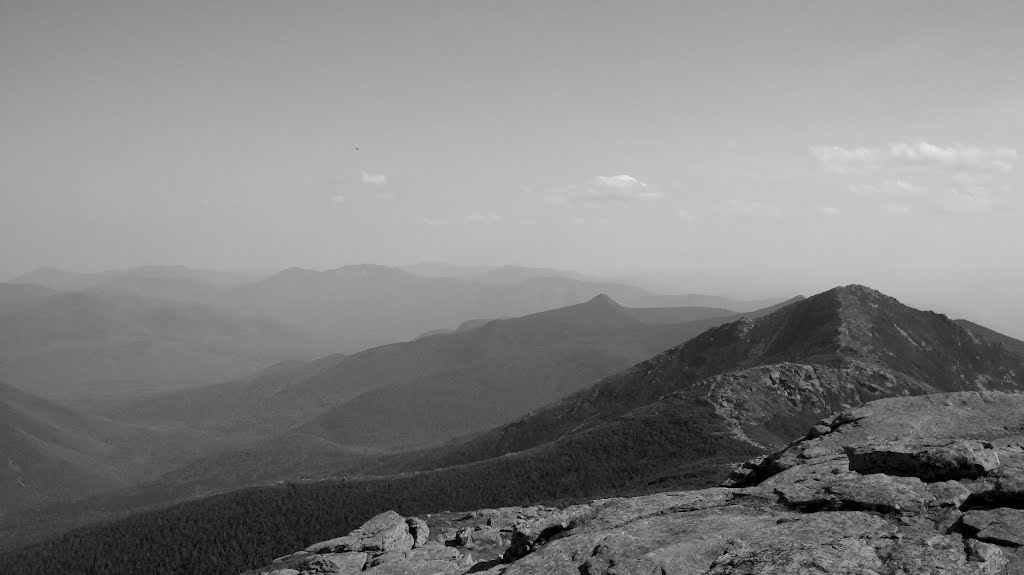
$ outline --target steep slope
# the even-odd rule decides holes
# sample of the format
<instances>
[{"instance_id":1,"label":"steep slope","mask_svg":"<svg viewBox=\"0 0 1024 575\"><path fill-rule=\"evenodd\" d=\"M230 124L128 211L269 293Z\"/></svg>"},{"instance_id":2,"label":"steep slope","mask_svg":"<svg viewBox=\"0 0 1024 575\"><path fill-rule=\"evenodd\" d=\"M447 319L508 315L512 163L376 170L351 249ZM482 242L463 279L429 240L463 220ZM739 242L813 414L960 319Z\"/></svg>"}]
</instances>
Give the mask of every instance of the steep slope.
<instances>
[{"instance_id":1,"label":"steep slope","mask_svg":"<svg viewBox=\"0 0 1024 575\"><path fill-rule=\"evenodd\" d=\"M121 425L93 416L84 414L27 393L0 381L0 517L6 515L13 518L30 506L53 501L66 501L126 486L145 479L176 465L193 455L190 442L184 438L175 446L175 440L163 433L148 429Z\"/></svg>"},{"instance_id":2,"label":"steep slope","mask_svg":"<svg viewBox=\"0 0 1024 575\"><path fill-rule=\"evenodd\" d=\"M302 436L312 435L333 444L379 449L437 442L496 425L545 404L735 316L664 325L646 323L634 317L637 310L620 306L606 296L598 296L589 302L517 318L490 321L474 328L375 348L348 357L331 356L310 364L284 366L258 378L168 394L125 406L114 414L119 420L180 425L227 432L275 433L315 420L296 432ZM687 317L687 310L660 310L665 317ZM702 308L694 313L699 318L706 313ZM294 437L286 443L294 447Z\"/></svg>"},{"instance_id":3,"label":"steep slope","mask_svg":"<svg viewBox=\"0 0 1024 575\"><path fill-rule=\"evenodd\" d=\"M204 306L129 296L81 292L53 294L42 298L21 301L19 305L0 305L0 377L41 395L63 400L87 398L102 402L178 387L193 386L241 376L284 359L306 359L323 353L323 345L306 334L272 321L223 311Z\"/></svg>"},{"instance_id":4,"label":"steep slope","mask_svg":"<svg viewBox=\"0 0 1024 575\"><path fill-rule=\"evenodd\" d=\"M829 412L880 397L966 390L1017 390L1024 387L1024 358L996 343L980 339L943 315L915 310L863 285L832 289L754 320L747 318L705 331L698 337L509 424L469 440L401 461L397 467L432 468L496 457L551 442L652 403L673 392L712 402L721 416L729 420L737 435L763 448L786 442L785 433L803 428ZM760 417L741 430L733 410L743 414L760 413Z\"/></svg>"},{"instance_id":5,"label":"steep slope","mask_svg":"<svg viewBox=\"0 0 1024 575\"><path fill-rule=\"evenodd\" d=\"M284 478L322 478L366 467L376 460L381 447L440 441L459 433L492 427L540 405L547 398L554 399L625 366L671 344L689 338L725 320L718 318L676 325L640 325L627 309L603 297L594 302L530 316L488 323L484 337L468 331L460 337L438 336L423 341L384 347L343 358L327 357L312 363L283 363L250 379L169 394L125 408L118 415L123 420L179 432L192 431L216 435L231 449L203 457L152 482L83 506L48 511L39 520L40 525L201 495ZM376 385L393 380L396 384L361 394L351 400L359 409L337 408L308 427L263 440L258 437L282 431L286 421L305 421L325 408L329 392L340 396L348 388ZM669 449L664 457L682 454Z\"/></svg>"},{"instance_id":6,"label":"steep slope","mask_svg":"<svg viewBox=\"0 0 1024 575\"><path fill-rule=\"evenodd\" d=\"M564 509L498 509L406 519L392 510L376 516L347 536L314 543L249 574L256 575L287 569L313 569L344 575L355 573L455 574L485 571L492 574L613 573L688 573L714 575L789 573L928 573L934 575L988 575L1020 573L1024 566L1024 510L1020 500L1024 461L1019 445L1024 435L1017 413L1024 408L1024 397L992 393L963 393L883 400L825 421L808 437L765 459L772 464L758 486L597 501ZM428 535L440 532L437 542L428 542Z\"/></svg>"},{"instance_id":7,"label":"steep slope","mask_svg":"<svg viewBox=\"0 0 1024 575\"><path fill-rule=\"evenodd\" d=\"M457 469L398 478L265 487L195 501L74 532L0 557L0 569L13 575L61 572L91 573L231 573L261 567L255 573L421 574L678 573L721 575L795 573L933 573L937 575L1016 575L1024 566L1024 510L1021 505L1024 456L1022 452L1024 395L971 392L879 400L826 418L787 448L740 465L724 487L585 501L562 509L538 506L552 490L542 483L540 492L519 495L519 507L501 507L502 496L466 488ZM585 474L558 478L561 485L587 479ZM491 487L508 485L497 476Z\"/></svg>"},{"instance_id":8,"label":"steep slope","mask_svg":"<svg viewBox=\"0 0 1024 575\"><path fill-rule=\"evenodd\" d=\"M493 426L556 399L686 337L687 327L663 328L645 324L603 294L586 303L513 319L492 321L467 333L455 334L439 344L451 361L438 361L434 371L418 370L404 381L365 392L324 413L298 430L345 445L384 448L405 447L434 443Z\"/></svg>"},{"instance_id":9,"label":"steep slope","mask_svg":"<svg viewBox=\"0 0 1024 575\"><path fill-rule=\"evenodd\" d=\"M7 513L16 508L54 499L66 499L125 485L117 476L109 461L118 455L115 449L98 439L99 425L67 409L24 393L8 385L0 383L0 493L0 513Z\"/></svg>"}]
</instances>

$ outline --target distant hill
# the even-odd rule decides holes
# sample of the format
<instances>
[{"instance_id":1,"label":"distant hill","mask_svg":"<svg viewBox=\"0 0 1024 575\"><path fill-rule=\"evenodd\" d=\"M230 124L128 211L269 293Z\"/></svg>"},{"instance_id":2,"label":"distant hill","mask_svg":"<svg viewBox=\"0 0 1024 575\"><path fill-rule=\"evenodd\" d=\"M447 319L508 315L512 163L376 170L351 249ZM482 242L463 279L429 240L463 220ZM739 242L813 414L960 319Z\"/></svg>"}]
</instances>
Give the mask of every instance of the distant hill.
<instances>
[{"instance_id":1,"label":"distant hill","mask_svg":"<svg viewBox=\"0 0 1024 575\"><path fill-rule=\"evenodd\" d=\"M426 332L418 336L413 340L438 335L445 335L472 330L482 326L494 320L492 319L471 319L463 322L453 329L442 328ZM506 318L497 318L500 319L508 319Z\"/></svg>"},{"instance_id":2,"label":"distant hill","mask_svg":"<svg viewBox=\"0 0 1024 575\"><path fill-rule=\"evenodd\" d=\"M537 278L564 278L593 283L604 283L603 279L575 272L548 268L536 268L516 266L501 266L489 270L467 276L467 279L482 283L507 284L515 284Z\"/></svg>"},{"instance_id":3,"label":"distant hill","mask_svg":"<svg viewBox=\"0 0 1024 575\"><path fill-rule=\"evenodd\" d=\"M625 306L646 308L703 307L734 311L752 311L780 303L781 299L751 302L706 295L660 295L629 285L601 280L571 271L513 266L487 267L465 267L426 263L400 268L368 264L350 265L323 272L292 267L263 278L250 274L193 269L180 266L148 266L91 273L80 273L44 267L12 280L12 284L32 284L64 292L88 292L103 296L131 296L207 306L226 312L266 318L316 336L324 352L353 353L381 345L413 339L426 332L439 333L472 318L515 317L582 303L603 292Z\"/></svg>"},{"instance_id":4,"label":"distant hill","mask_svg":"<svg viewBox=\"0 0 1024 575\"><path fill-rule=\"evenodd\" d=\"M12 279L7 283L18 284L26 284L42 286L58 291L78 291L94 285L98 280L93 274L88 274L68 271L50 267L42 267Z\"/></svg>"},{"instance_id":5,"label":"distant hill","mask_svg":"<svg viewBox=\"0 0 1024 575\"><path fill-rule=\"evenodd\" d=\"M419 263L397 266L401 270L417 276L437 278L464 278L488 272L496 268L496 266L484 266L458 265L439 262L419 262Z\"/></svg>"},{"instance_id":6,"label":"distant hill","mask_svg":"<svg viewBox=\"0 0 1024 575\"><path fill-rule=\"evenodd\" d=\"M503 266L463 266L434 262L423 262L399 267L399 269L418 276L436 278L460 278L485 283L499 283L512 284L538 277L559 277L575 279L583 281L599 281L596 277L568 270L507 265Z\"/></svg>"},{"instance_id":7,"label":"distant hill","mask_svg":"<svg viewBox=\"0 0 1024 575\"><path fill-rule=\"evenodd\" d=\"M560 276L536 276L530 268L505 268L455 277L431 277L415 275L401 269L363 263L322 272L291 267L262 281L236 287L225 299L234 309L311 329L332 338L337 352L352 353L390 343L413 339L424 333L445 329L471 318L515 317L585 302L602 293L629 307L710 307L727 309L748 308L749 303L708 296L683 295L677 296L655 294L632 286ZM775 304L782 300L772 300L761 307Z\"/></svg>"},{"instance_id":8,"label":"distant hill","mask_svg":"<svg viewBox=\"0 0 1024 575\"><path fill-rule=\"evenodd\" d=\"M554 400L711 327L738 317L702 308L647 310L625 308L603 295L581 304L517 318L490 321L474 327L376 348L348 356L331 356L313 363L285 366L251 379L168 394L127 405L115 412L115 417L126 421L184 425L230 433L252 432L279 433L297 425L294 433L342 446L379 450L431 444L493 426ZM281 469L288 467L288 456L279 459Z\"/></svg>"},{"instance_id":9,"label":"distant hill","mask_svg":"<svg viewBox=\"0 0 1024 575\"><path fill-rule=\"evenodd\" d=\"M0 314L6 311L17 310L22 306L34 304L48 297L57 294L57 290L37 285L29 284L22 284L0 283Z\"/></svg>"},{"instance_id":10,"label":"distant hill","mask_svg":"<svg viewBox=\"0 0 1024 575\"><path fill-rule=\"evenodd\" d=\"M0 382L0 487L0 513L52 499L68 499L126 485L109 461L118 455L116 449L100 440L102 424L57 405L29 395Z\"/></svg>"},{"instance_id":11,"label":"distant hill","mask_svg":"<svg viewBox=\"0 0 1024 575\"><path fill-rule=\"evenodd\" d=\"M32 506L55 501L68 501L129 485L179 464L194 454L192 447L200 443L171 437L162 431L114 423L95 416L84 414L22 391L0 381L0 519L10 519Z\"/></svg>"},{"instance_id":12,"label":"distant hill","mask_svg":"<svg viewBox=\"0 0 1024 575\"><path fill-rule=\"evenodd\" d=\"M102 293L128 295L194 303L216 303L231 287L258 280L258 275L210 270L198 270L181 266L141 266L132 268L91 273L72 272L55 268L43 267L13 279L8 283L17 284L32 284L50 288L57 291L74 292L87 290Z\"/></svg>"},{"instance_id":13,"label":"distant hill","mask_svg":"<svg viewBox=\"0 0 1024 575\"><path fill-rule=\"evenodd\" d=\"M264 319L201 305L132 296L87 292L58 292L27 286L2 285L0 298L0 377L13 384L41 395L62 400L83 399L100 404L169 389L200 385L236 378L286 359L306 359L324 352L323 343L297 329ZM9 293L17 290L33 292L14 299Z\"/></svg>"},{"instance_id":14,"label":"distant hill","mask_svg":"<svg viewBox=\"0 0 1024 575\"><path fill-rule=\"evenodd\" d=\"M395 268L362 264L321 272L294 268L254 281L252 275L168 266L149 266L92 273L78 273L44 267L0 286L0 316L9 328L0 334L0 376L14 384L49 397L86 403L90 409L103 408L126 397L241 378L282 360L305 360L328 353L354 353L374 347L413 339L424 333L445 333L453 325L468 329L472 318L514 317L584 302L603 292L630 306L673 307L690 296L662 296L620 284L594 283L566 277L534 276L558 270L507 267L484 270L490 281L420 277ZM665 310L648 314L644 321L680 322L699 316L669 317ZM707 309L699 317L730 316L730 308Z\"/></svg>"}]
</instances>

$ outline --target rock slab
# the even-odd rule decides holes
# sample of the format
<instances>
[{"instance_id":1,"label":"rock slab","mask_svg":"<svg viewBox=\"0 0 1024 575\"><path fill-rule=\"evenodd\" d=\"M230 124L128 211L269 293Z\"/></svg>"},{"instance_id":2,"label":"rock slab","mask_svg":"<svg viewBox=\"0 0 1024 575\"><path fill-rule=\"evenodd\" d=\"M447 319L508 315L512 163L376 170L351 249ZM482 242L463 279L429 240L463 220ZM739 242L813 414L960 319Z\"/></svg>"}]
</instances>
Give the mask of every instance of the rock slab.
<instances>
[{"instance_id":1,"label":"rock slab","mask_svg":"<svg viewBox=\"0 0 1024 575\"><path fill-rule=\"evenodd\" d=\"M722 488L600 500L567 508L508 508L405 519L393 511L381 514L346 536L321 542L252 574L366 573L370 575L453 575L472 572L493 575L707 575L829 574L858 575L1024 575L1024 416L1024 396L991 392L970 392L878 400L822 420L802 439L779 451L741 465ZM480 562L472 559L478 545L493 556ZM439 541L426 542L427 531L438 533Z\"/></svg>"}]
</instances>

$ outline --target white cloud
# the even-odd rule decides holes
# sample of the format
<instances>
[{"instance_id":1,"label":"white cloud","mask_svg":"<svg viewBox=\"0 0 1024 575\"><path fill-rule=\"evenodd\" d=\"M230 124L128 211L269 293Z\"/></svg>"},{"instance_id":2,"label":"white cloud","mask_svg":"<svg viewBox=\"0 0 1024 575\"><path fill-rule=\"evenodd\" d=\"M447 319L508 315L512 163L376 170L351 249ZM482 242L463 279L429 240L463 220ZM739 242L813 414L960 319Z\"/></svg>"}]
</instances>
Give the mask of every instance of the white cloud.
<instances>
[{"instance_id":1,"label":"white cloud","mask_svg":"<svg viewBox=\"0 0 1024 575\"><path fill-rule=\"evenodd\" d=\"M441 226L444 222L443 220L427 217L423 217L420 219L420 223L430 226Z\"/></svg>"},{"instance_id":2,"label":"white cloud","mask_svg":"<svg viewBox=\"0 0 1024 575\"><path fill-rule=\"evenodd\" d=\"M466 216L467 221L474 222L495 222L501 219L497 213L493 212L489 212L487 213L471 213Z\"/></svg>"},{"instance_id":3,"label":"white cloud","mask_svg":"<svg viewBox=\"0 0 1024 575\"><path fill-rule=\"evenodd\" d=\"M684 209L680 209L676 212L679 218L685 221L694 221L695 218L691 211Z\"/></svg>"},{"instance_id":4,"label":"white cloud","mask_svg":"<svg viewBox=\"0 0 1024 575\"><path fill-rule=\"evenodd\" d=\"M877 151L866 148L858 148L848 149L837 146L814 146L809 149L824 170L840 174L857 173L871 170L877 166Z\"/></svg>"},{"instance_id":5,"label":"white cloud","mask_svg":"<svg viewBox=\"0 0 1024 575\"><path fill-rule=\"evenodd\" d=\"M987 148L956 143L948 146L940 146L918 140L907 142L894 142L885 146L873 147L844 148L840 146L812 146L810 151L824 171L840 174L864 173L884 168L900 170L905 169L925 169L946 172L991 173L1010 173L1020 156L1016 149L999 146Z\"/></svg>"},{"instance_id":6,"label":"white cloud","mask_svg":"<svg viewBox=\"0 0 1024 575\"><path fill-rule=\"evenodd\" d=\"M625 174L611 176L596 176L589 187L582 194L585 199L593 201L609 200L615 201L652 200L664 198L664 193L649 189L649 184L636 177Z\"/></svg>"},{"instance_id":7,"label":"white cloud","mask_svg":"<svg viewBox=\"0 0 1024 575\"><path fill-rule=\"evenodd\" d=\"M590 187L580 194L581 197L589 201L603 201L624 202L640 200L655 200L663 198L664 194L660 192L644 188L600 187Z\"/></svg>"},{"instance_id":8,"label":"white cloud","mask_svg":"<svg viewBox=\"0 0 1024 575\"><path fill-rule=\"evenodd\" d=\"M819 208L819 212L825 215L830 216L838 216L843 213L837 208L830 206L823 206Z\"/></svg>"},{"instance_id":9,"label":"white cloud","mask_svg":"<svg viewBox=\"0 0 1024 575\"><path fill-rule=\"evenodd\" d=\"M345 196L341 194L336 194L330 197L331 201L335 202L340 204L345 202Z\"/></svg>"},{"instance_id":10,"label":"white cloud","mask_svg":"<svg viewBox=\"0 0 1024 575\"><path fill-rule=\"evenodd\" d=\"M566 206L577 203L581 203L588 207L594 207L611 205L620 206L626 206L632 202L657 200L666 197L663 193L650 187L648 183L636 177L624 174L612 176L595 176L588 185L584 187L571 184L560 190L552 191L541 197L544 202L555 205Z\"/></svg>"},{"instance_id":11,"label":"white cloud","mask_svg":"<svg viewBox=\"0 0 1024 575\"><path fill-rule=\"evenodd\" d=\"M578 216L574 215L569 217L570 224L575 225L583 225L587 222L585 218Z\"/></svg>"},{"instance_id":12,"label":"white cloud","mask_svg":"<svg viewBox=\"0 0 1024 575\"><path fill-rule=\"evenodd\" d=\"M983 148L956 144L949 147L942 147L920 141L910 143L902 142L890 144L888 154L894 160L902 164L970 172L990 172L1003 173L1012 171L1015 163L1019 157L1018 151L1004 147Z\"/></svg>"},{"instance_id":13,"label":"white cloud","mask_svg":"<svg viewBox=\"0 0 1024 575\"><path fill-rule=\"evenodd\" d=\"M886 196L899 202L879 205L884 212L896 214L938 212L953 214L983 213L991 210L995 200L994 193L1005 189L1006 179L1020 159L1020 153L1015 149L1003 146L986 147L956 143L948 145L937 145L921 140L888 143L887 145L868 148L844 148L837 146L817 146L810 149L824 171L842 175L859 174L861 181L848 185L851 192L864 195ZM913 180L923 179L927 185L912 183L904 177L910 173ZM864 182L864 174L874 174L879 181Z\"/></svg>"},{"instance_id":14,"label":"white cloud","mask_svg":"<svg viewBox=\"0 0 1024 575\"><path fill-rule=\"evenodd\" d=\"M596 176L591 184L597 187L630 189L635 188L646 188L647 184L636 177L624 174L612 176Z\"/></svg>"},{"instance_id":15,"label":"white cloud","mask_svg":"<svg viewBox=\"0 0 1024 575\"><path fill-rule=\"evenodd\" d=\"M394 194L390 192L385 192L378 192L373 196L380 200L391 200L395 198Z\"/></svg>"},{"instance_id":16,"label":"white cloud","mask_svg":"<svg viewBox=\"0 0 1024 575\"><path fill-rule=\"evenodd\" d=\"M379 186L386 185L388 181L386 174L374 173L370 173L365 171L361 171L361 182L364 184L375 185Z\"/></svg>"},{"instance_id":17,"label":"white cloud","mask_svg":"<svg viewBox=\"0 0 1024 575\"><path fill-rule=\"evenodd\" d=\"M925 192L926 188L901 179L886 180L878 184L851 184L849 187L850 191L860 194L876 194L894 196L907 196L919 194Z\"/></svg>"}]
</instances>

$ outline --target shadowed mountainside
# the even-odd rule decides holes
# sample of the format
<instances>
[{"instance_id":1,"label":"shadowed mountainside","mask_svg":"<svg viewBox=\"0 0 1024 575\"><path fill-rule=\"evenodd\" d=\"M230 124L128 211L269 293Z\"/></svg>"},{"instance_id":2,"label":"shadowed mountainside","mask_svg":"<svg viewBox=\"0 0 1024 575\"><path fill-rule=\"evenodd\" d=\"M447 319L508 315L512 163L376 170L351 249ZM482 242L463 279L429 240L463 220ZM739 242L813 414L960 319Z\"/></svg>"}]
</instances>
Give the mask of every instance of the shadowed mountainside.
<instances>
[{"instance_id":1,"label":"shadowed mountainside","mask_svg":"<svg viewBox=\"0 0 1024 575\"><path fill-rule=\"evenodd\" d=\"M596 501L563 509L511 507L405 518L391 510L378 515L347 535L300 546L304 548L245 575L259 575L300 569L346 575L367 571L372 575L399 572L413 575L474 573L536 575L555 573L689 573L705 575L765 575L781 573L873 573L949 575L1014 575L1024 570L1024 510L1019 500L1024 472L1024 427L1016 416L1024 404L1024 396L985 391L880 400L820 421L807 436L768 457L745 464L723 488ZM762 471L754 481L746 472L753 467Z\"/></svg>"},{"instance_id":2,"label":"shadowed mountainside","mask_svg":"<svg viewBox=\"0 0 1024 575\"><path fill-rule=\"evenodd\" d=\"M331 441L380 448L442 440L490 426L558 398L591 382L736 316L715 317L673 324L651 324L635 317L648 311L621 307L605 295L585 303L517 318L490 321L473 328L370 349L350 356L329 356L311 363L282 365L249 379L168 394L125 406L114 415L125 421L175 423L230 432L246 430L268 433L285 431L323 414L327 420L346 420L352 433L321 426ZM662 319L705 318L707 309L662 309ZM377 429L386 418L392 438L360 438L358 431ZM333 413L348 404L358 405L351 412ZM417 419L408 422L400 413ZM420 423L437 419L433 426Z\"/></svg>"},{"instance_id":3,"label":"shadowed mountainside","mask_svg":"<svg viewBox=\"0 0 1024 575\"><path fill-rule=\"evenodd\" d=\"M196 455L191 446L201 443L200 437L170 437L159 431L141 427L120 424L79 412L24 392L0 381L0 517L17 522L18 516L31 506L54 501L68 501L129 485L181 464Z\"/></svg>"},{"instance_id":4,"label":"shadowed mountainside","mask_svg":"<svg viewBox=\"0 0 1024 575\"><path fill-rule=\"evenodd\" d=\"M746 436L771 437L774 429L801 429L832 411L881 397L967 390L1018 390L1024 383L1024 358L997 342L981 338L943 315L916 310L864 286L845 286L824 292L755 320L745 319L713 328L691 340L509 424L480 435L464 443L437 449L417 464L422 469L480 460L532 448L602 423L675 392L697 394L717 404L725 416L741 401L764 415L756 422L742 422ZM734 390L740 381L747 390L727 400L716 396L716 389ZM784 438L766 442L771 446L786 442ZM718 381L707 378L734 371ZM410 465L414 458L405 458L400 467ZM780 394L786 399L781 404L774 399Z\"/></svg>"},{"instance_id":5,"label":"shadowed mountainside","mask_svg":"<svg viewBox=\"0 0 1024 575\"><path fill-rule=\"evenodd\" d=\"M943 316L911 309L880 293L857 285L834 289L753 320L745 319L711 329L698 337L509 424L460 442L424 451L378 457L351 456L332 467L349 479L254 489L174 508L200 522L238 513L255 523L275 526L252 534L261 546L308 530L307 513L317 516L325 501L344 502L347 513L366 508L366 517L382 510L375 502L388 501L390 507L420 511L579 500L600 496L708 486L724 478L730 464L787 443L820 418L876 398L955 390L1022 389L1023 359L998 343L983 339ZM153 521L165 512L155 511L144 521Z\"/></svg>"}]
</instances>

